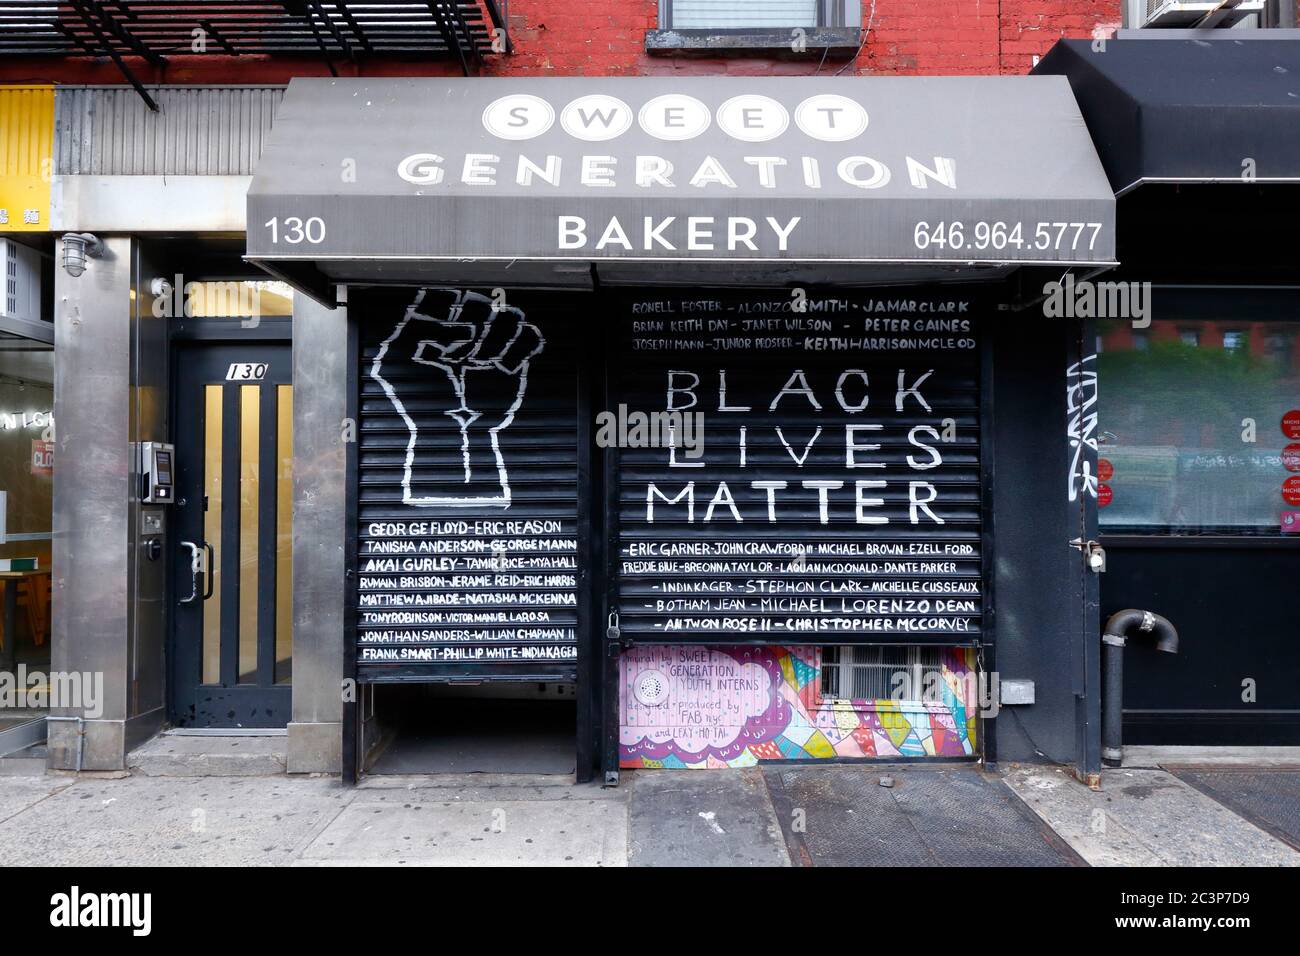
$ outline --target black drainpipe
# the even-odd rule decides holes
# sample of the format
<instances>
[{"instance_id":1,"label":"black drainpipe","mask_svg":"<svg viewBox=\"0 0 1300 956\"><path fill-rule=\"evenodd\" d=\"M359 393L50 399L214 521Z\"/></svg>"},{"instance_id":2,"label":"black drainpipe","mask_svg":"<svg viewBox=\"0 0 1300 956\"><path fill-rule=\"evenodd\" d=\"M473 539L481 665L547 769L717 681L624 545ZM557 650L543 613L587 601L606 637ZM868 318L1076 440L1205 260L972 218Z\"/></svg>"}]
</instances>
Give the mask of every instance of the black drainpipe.
<instances>
[{"instance_id":1,"label":"black drainpipe","mask_svg":"<svg viewBox=\"0 0 1300 956\"><path fill-rule=\"evenodd\" d=\"M1178 652L1179 637L1176 630L1169 620L1153 612L1135 609L1125 609L1117 612L1108 619L1102 636L1103 650L1102 666L1104 686L1102 724L1102 763L1110 767L1121 767L1123 755L1122 739L1123 665L1123 652L1130 631L1136 629L1139 634L1156 634L1156 650L1173 654Z\"/></svg>"}]
</instances>

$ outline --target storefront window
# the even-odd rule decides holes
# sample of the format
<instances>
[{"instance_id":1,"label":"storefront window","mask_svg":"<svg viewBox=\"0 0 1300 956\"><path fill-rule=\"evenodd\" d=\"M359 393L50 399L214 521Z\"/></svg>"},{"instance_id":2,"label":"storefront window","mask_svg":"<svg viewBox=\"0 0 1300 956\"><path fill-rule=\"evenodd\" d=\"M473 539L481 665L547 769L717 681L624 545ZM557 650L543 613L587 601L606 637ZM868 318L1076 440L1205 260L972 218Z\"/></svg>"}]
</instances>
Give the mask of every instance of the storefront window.
<instances>
[{"instance_id":1,"label":"storefront window","mask_svg":"<svg viewBox=\"0 0 1300 956\"><path fill-rule=\"evenodd\" d=\"M15 675L16 699L6 699L0 713L0 733L43 715L48 705L51 627L51 544L54 453L53 387L54 351L50 345L0 331L0 597L0 671Z\"/></svg>"},{"instance_id":2,"label":"storefront window","mask_svg":"<svg viewBox=\"0 0 1300 956\"><path fill-rule=\"evenodd\" d=\"M1147 330L1136 330L1124 321L1102 322L1099 331L1099 513L1102 530L1113 533L1199 534L1271 534L1300 532L1300 355L1294 333L1281 323L1204 320L1155 322Z\"/></svg>"}]
</instances>

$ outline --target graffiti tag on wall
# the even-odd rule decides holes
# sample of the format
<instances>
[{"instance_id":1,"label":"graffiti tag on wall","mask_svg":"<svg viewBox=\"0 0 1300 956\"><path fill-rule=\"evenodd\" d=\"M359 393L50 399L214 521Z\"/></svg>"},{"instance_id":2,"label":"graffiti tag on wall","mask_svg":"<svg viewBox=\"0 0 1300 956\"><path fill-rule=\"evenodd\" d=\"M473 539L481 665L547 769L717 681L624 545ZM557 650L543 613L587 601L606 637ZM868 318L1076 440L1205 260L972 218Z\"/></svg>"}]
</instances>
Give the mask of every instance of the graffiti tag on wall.
<instances>
[{"instance_id":1,"label":"graffiti tag on wall","mask_svg":"<svg viewBox=\"0 0 1300 956\"><path fill-rule=\"evenodd\" d=\"M1096 498L1098 493L1098 479L1095 466L1098 451L1096 406L1098 394L1097 388L1096 355L1092 354L1067 368L1066 398L1067 402L1067 435L1071 458L1068 482L1068 497L1071 502L1077 501L1080 495Z\"/></svg>"}]
</instances>

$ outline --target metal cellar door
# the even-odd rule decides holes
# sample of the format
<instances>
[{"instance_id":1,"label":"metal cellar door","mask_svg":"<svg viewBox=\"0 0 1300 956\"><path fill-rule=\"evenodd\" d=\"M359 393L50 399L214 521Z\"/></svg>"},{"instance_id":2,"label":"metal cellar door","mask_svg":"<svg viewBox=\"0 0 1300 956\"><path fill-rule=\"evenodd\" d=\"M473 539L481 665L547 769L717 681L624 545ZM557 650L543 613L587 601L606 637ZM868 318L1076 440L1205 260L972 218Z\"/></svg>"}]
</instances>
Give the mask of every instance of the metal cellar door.
<instances>
[{"instance_id":1,"label":"metal cellar door","mask_svg":"<svg viewBox=\"0 0 1300 956\"><path fill-rule=\"evenodd\" d=\"M285 726L289 717L292 649L291 590L291 545L292 393L289 345L252 344L188 349L180 354L176 379L176 505L172 519L173 620L171 658L173 721L180 726L221 728Z\"/></svg>"}]
</instances>

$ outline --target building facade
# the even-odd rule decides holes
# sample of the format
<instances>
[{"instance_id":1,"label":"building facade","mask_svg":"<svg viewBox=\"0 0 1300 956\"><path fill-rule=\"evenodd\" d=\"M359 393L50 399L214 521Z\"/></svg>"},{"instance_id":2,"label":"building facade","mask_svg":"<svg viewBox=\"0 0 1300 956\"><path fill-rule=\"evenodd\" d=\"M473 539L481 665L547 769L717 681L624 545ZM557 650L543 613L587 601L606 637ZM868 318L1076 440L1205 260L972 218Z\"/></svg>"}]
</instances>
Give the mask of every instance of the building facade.
<instances>
[{"instance_id":1,"label":"building facade","mask_svg":"<svg viewBox=\"0 0 1300 956\"><path fill-rule=\"evenodd\" d=\"M1168 616L1185 638L1176 660L1134 645L1126 694L1130 739L1294 742L1298 718L1284 594L1300 425L1294 334L1297 277L1284 240L1300 158L1251 104L1287 105L1280 72L1261 80L1245 56L1197 61L1198 43L1162 26L1111 36L1148 15L1113 3L945 5L685 0L573 3L460 3L444 18L395 19L335 3L326 15L228 13L75 23L5 17L0 45L12 321L14 455L8 511L5 662L39 673L5 732L14 751L44 738L52 768L122 769L132 748L161 731L286 734L289 771L343 773L517 768L617 780L620 768L720 768L791 759L1053 760L1095 774L1102 758L1101 630L1109 613L1132 606ZM1242 79L1217 105L1236 122L1214 145L1162 150L1155 119L1181 105L1157 80L1182 75L1189 90L1212 70ZM1294 61L1293 11L1275 4L1201 29L1284 64ZM1253 637L1231 653L1214 634L1238 621ZM1206 244L1171 257L1169 223ZM1080 304L1109 279L1112 311ZM1225 228L1241 239L1202 261ZM1119 125L1125 103L1151 122Z\"/></svg>"}]
</instances>

